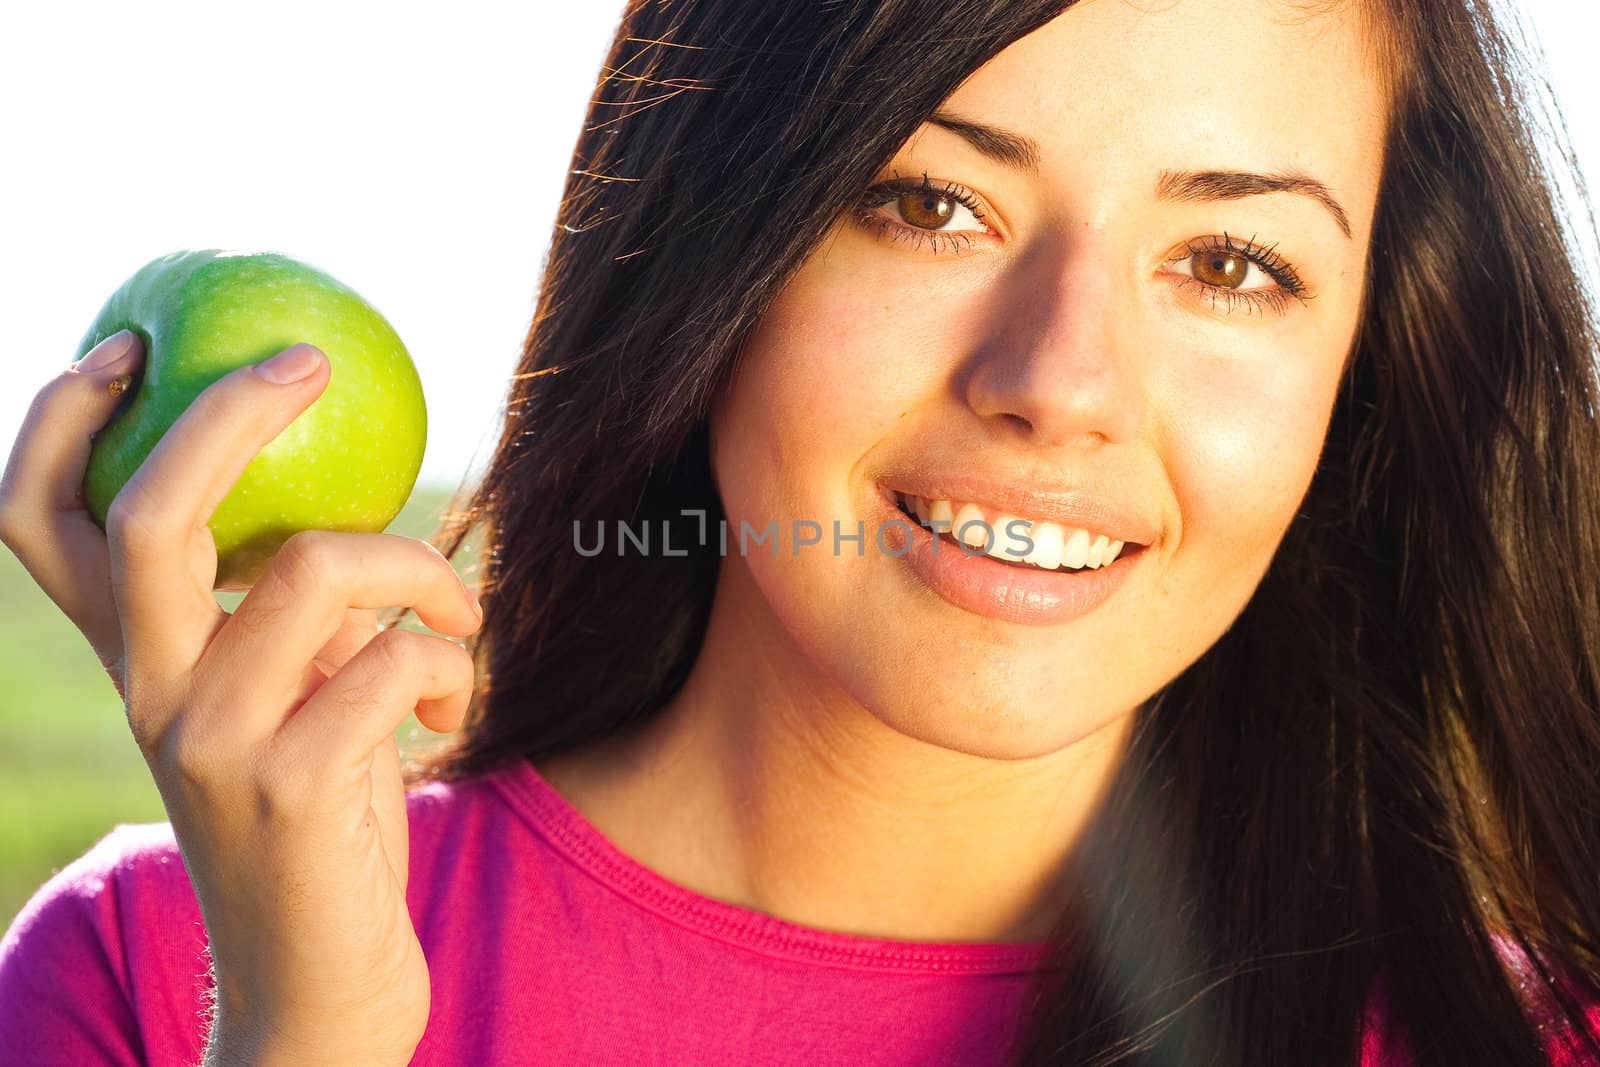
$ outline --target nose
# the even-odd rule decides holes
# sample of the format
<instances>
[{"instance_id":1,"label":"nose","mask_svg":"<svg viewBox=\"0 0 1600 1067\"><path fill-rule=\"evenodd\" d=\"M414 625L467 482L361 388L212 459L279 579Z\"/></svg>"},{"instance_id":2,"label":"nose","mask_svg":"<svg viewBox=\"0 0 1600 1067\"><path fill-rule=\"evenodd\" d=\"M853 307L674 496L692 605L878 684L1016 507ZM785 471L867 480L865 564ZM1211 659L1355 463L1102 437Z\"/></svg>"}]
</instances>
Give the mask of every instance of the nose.
<instances>
[{"instance_id":1,"label":"nose","mask_svg":"<svg viewBox=\"0 0 1600 1067\"><path fill-rule=\"evenodd\" d=\"M1082 229L1075 236L1043 240L1015 263L998 287L993 329L986 335L984 349L972 366L966 389L967 403L986 420L1023 435L1036 445L1065 446L1086 440L1123 441L1132 438L1143 416L1143 394L1135 343L1133 296L1120 282L1102 238Z\"/></svg>"}]
</instances>

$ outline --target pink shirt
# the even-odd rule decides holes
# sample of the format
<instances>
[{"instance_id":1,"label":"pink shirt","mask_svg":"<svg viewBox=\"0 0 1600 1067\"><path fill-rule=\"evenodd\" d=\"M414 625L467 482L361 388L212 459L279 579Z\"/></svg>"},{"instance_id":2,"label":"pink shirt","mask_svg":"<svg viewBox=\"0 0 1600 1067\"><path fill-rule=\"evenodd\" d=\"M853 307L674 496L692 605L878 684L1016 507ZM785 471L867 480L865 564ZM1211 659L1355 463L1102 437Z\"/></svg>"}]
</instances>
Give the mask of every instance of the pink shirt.
<instances>
[{"instance_id":1,"label":"pink shirt","mask_svg":"<svg viewBox=\"0 0 1600 1067\"><path fill-rule=\"evenodd\" d=\"M422 785L408 796L412 856L407 901L430 967L433 998L428 1026L413 1064L484 1066L520 1064L736 1065L782 1063L845 1067L1002 1066L1045 944L922 943L848 935L813 929L706 897L665 879L618 850L524 760L503 771L466 783ZM119 826L35 893L0 943L0 1061L35 1067L121 1065L195 1066L203 1053L206 970L202 919L170 828L164 824ZM1404 1062L1382 1054L1374 1041L1361 1059L1369 1067Z\"/></svg>"}]
</instances>

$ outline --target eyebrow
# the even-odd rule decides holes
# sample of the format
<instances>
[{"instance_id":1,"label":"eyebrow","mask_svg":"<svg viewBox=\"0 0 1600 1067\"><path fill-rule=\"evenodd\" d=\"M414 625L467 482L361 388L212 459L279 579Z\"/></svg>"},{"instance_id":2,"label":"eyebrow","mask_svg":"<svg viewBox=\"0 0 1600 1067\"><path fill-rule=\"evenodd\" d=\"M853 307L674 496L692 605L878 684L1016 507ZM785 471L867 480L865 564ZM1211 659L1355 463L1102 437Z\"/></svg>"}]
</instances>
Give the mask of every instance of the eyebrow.
<instances>
[{"instance_id":1,"label":"eyebrow","mask_svg":"<svg viewBox=\"0 0 1600 1067\"><path fill-rule=\"evenodd\" d=\"M1013 168L1037 174L1039 169L1040 151L1038 144L1030 138L996 127L964 119L948 112L936 112L927 119L928 123L954 132L966 140L980 153L990 159Z\"/></svg>"},{"instance_id":2,"label":"eyebrow","mask_svg":"<svg viewBox=\"0 0 1600 1067\"><path fill-rule=\"evenodd\" d=\"M1240 199L1251 196L1285 192L1308 196L1327 209L1347 238L1353 237L1348 216L1327 185L1311 176L1297 171L1262 173L1226 170L1189 171L1162 170L1156 185L1156 197L1169 201L1194 202ZM946 110L931 115L926 122L957 134L985 157L1012 168L1037 175L1040 168L1041 151L1037 142L1023 135L997 127L963 118Z\"/></svg>"},{"instance_id":3,"label":"eyebrow","mask_svg":"<svg viewBox=\"0 0 1600 1067\"><path fill-rule=\"evenodd\" d=\"M1314 199L1330 212L1346 237L1351 239L1352 233L1347 214L1326 185L1313 177L1299 172L1256 173L1236 171L1177 171L1163 170L1157 182L1157 194L1159 198L1177 201L1205 201L1238 199L1250 196L1281 192L1300 194Z\"/></svg>"}]
</instances>

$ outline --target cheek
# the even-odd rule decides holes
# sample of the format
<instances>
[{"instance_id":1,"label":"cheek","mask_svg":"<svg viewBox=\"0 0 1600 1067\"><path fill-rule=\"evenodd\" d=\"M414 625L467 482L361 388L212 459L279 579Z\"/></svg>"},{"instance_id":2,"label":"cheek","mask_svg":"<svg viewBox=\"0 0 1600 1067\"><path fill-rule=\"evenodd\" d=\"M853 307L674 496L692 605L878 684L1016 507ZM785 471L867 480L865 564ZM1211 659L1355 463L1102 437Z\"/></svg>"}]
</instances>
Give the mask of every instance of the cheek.
<instances>
[{"instance_id":1,"label":"cheek","mask_svg":"<svg viewBox=\"0 0 1600 1067\"><path fill-rule=\"evenodd\" d=\"M1339 360L1335 354L1315 352L1289 359L1276 352L1272 358L1196 363L1200 371L1172 384L1175 392L1166 408L1168 473L1177 498L1180 521L1177 559L1193 560L1196 570L1178 570L1214 589L1246 582L1251 590L1265 571L1315 473L1335 395Z\"/></svg>"},{"instance_id":2,"label":"cheek","mask_svg":"<svg viewBox=\"0 0 1600 1067\"><path fill-rule=\"evenodd\" d=\"M719 467L732 480L723 487L731 494L742 469L757 473L766 484L781 486L781 492L759 492L759 497L802 519L845 513L857 462L896 431L897 425L944 372L936 348L956 310L915 294L888 291L820 256L796 274L749 335L736 373L713 411L713 435L722 454Z\"/></svg>"},{"instance_id":3,"label":"cheek","mask_svg":"<svg viewBox=\"0 0 1600 1067\"><path fill-rule=\"evenodd\" d=\"M789 524L798 520L821 521L837 507L839 489L826 484L831 478L841 484L864 428L861 411L864 390L847 375L852 353L870 340L851 327L830 332L826 307L790 286L771 306L746 341L731 381L716 401L711 415L712 465L733 536L744 519L758 532L775 520L779 523L780 550L787 553ZM837 345L818 345L818 336L839 336Z\"/></svg>"}]
</instances>

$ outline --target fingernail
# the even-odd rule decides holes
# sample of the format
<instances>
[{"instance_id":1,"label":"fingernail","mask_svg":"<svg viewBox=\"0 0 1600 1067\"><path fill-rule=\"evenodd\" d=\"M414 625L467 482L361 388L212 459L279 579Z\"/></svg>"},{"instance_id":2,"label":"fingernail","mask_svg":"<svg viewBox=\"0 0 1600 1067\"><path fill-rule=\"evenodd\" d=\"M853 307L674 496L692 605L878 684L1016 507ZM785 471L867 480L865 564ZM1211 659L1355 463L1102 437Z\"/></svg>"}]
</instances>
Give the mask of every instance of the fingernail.
<instances>
[{"instance_id":1,"label":"fingernail","mask_svg":"<svg viewBox=\"0 0 1600 1067\"><path fill-rule=\"evenodd\" d=\"M322 357L320 350L308 344L300 343L253 367L254 372L262 378L275 384L287 384L304 379L315 371Z\"/></svg>"},{"instance_id":2,"label":"fingernail","mask_svg":"<svg viewBox=\"0 0 1600 1067\"><path fill-rule=\"evenodd\" d=\"M481 621L484 615L481 602L475 591L470 587L464 587L472 606Z\"/></svg>"},{"instance_id":3,"label":"fingernail","mask_svg":"<svg viewBox=\"0 0 1600 1067\"><path fill-rule=\"evenodd\" d=\"M72 369L82 373L94 371L108 366L127 356L132 349L136 338L131 330L124 329L104 339L90 350L82 359L72 365Z\"/></svg>"}]
</instances>

